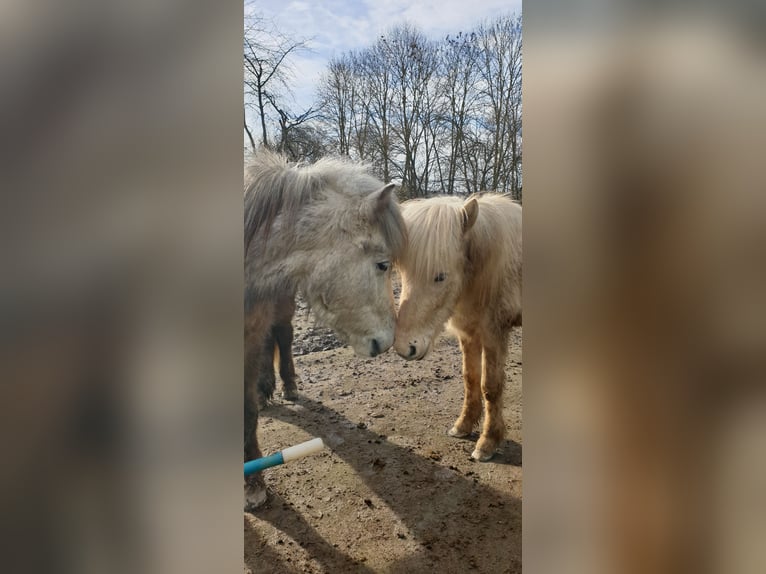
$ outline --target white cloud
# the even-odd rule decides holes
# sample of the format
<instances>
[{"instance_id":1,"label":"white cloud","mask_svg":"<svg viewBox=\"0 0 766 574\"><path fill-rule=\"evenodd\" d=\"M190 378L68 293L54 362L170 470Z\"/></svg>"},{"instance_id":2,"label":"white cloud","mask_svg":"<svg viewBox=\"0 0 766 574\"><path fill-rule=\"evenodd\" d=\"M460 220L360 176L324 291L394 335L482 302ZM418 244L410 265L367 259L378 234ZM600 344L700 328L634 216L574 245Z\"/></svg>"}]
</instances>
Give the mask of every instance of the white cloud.
<instances>
[{"instance_id":1,"label":"white cloud","mask_svg":"<svg viewBox=\"0 0 766 574\"><path fill-rule=\"evenodd\" d=\"M365 0L371 20L378 23L380 29L384 30L404 20L408 21L418 26L427 36L437 38L449 33L454 33L472 28L484 18L505 13L521 12L521 0L475 0L471 1L461 0Z\"/></svg>"},{"instance_id":2,"label":"white cloud","mask_svg":"<svg viewBox=\"0 0 766 574\"><path fill-rule=\"evenodd\" d=\"M293 13L306 11L310 10L311 6L309 3L300 1L295 1L289 3L286 8L287 12Z\"/></svg>"}]
</instances>

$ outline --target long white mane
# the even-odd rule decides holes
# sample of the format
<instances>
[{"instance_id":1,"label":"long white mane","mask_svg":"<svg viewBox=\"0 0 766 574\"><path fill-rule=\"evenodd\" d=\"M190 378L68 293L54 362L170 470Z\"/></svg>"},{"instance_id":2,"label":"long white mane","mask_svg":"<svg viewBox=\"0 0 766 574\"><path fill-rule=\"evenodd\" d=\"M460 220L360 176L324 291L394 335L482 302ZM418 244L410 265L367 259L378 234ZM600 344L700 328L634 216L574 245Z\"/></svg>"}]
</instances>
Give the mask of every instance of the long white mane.
<instances>
[{"instance_id":1,"label":"long white mane","mask_svg":"<svg viewBox=\"0 0 766 574\"><path fill-rule=\"evenodd\" d=\"M244 194L244 236L246 279L249 289L267 289L292 290L294 285L294 276L291 259L297 251L318 248L352 229L368 228L379 230L394 259L398 257L406 242L406 229L397 204L393 200L374 217L369 211L362 208L367 196L385 185L369 173L367 166L336 158L324 158L311 165L290 164L282 155L266 150L259 150L246 167Z\"/></svg>"},{"instance_id":2,"label":"long white mane","mask_svg":"<svg viewBox=\"0 0 766 574\"><path fill-rule=\"evenodd\" d=\"M405 202L401 207L408 227L408 242L400 265L418 281L431 281L445 268L445 263L458 258L462 259L466 269L466 279L479 284L483 290L494 291L508 274L521 274L522 247L521 226L521 207L506 195L490 194L474 194L479 206L477 219L463 240L464 213L462 207L465 200L454 197L440 197Z\"/></svg>"}]
</instances>

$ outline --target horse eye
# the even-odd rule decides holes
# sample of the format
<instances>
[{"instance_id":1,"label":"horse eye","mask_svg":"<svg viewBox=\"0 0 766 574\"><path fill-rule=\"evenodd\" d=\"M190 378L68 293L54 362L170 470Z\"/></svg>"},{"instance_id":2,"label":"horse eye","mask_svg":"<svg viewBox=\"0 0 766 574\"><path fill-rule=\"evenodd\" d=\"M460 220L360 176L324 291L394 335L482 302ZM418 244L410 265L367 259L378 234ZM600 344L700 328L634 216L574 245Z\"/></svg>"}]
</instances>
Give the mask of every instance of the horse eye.
<instances>
[{"instance_id":1,"label":"horse eye","mask_svg":"<svg viewBox=\"0 0 766 574\"><path fill-rule=\"evenodd\" d=\"M386 261L382 261L384 262L379 262L376 264L377 268L381 271L386 271L388 270L390 266L390 262Z\"/></svg>"},{"instance_id":2,"label":"horse eye","mask_svg":"<svg viewBox=\"0 0 766 574\"><path fill-rule=\"evenodd\" d=\"M446 277L445 273L441 272L435 277L434 281L436 282L440 282L444 281Z\"/></svg>"}]
</instances>

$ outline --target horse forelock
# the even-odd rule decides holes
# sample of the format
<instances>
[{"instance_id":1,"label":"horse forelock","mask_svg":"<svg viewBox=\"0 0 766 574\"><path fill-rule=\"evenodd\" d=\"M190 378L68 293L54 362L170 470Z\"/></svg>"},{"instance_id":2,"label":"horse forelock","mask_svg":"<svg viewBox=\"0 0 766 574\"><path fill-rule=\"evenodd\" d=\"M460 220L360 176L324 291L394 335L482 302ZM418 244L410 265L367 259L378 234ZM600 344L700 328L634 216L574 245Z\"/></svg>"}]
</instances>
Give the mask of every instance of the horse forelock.
<instances>
[{"instance_id":1,"label":"horse forelock","mask_svg":"<svg viewBox=\"0 0 766 574\"><path fill-rule=\"evenodd\" d=\"M420 281L432 281L434 277L445 270L445 266L463 255L460 245L463 233L461 204L460 200L449 198L434 198L426 200L412 200L402 205L405 220L407 224L408 241L400 263L404 270Z\"/></svg>"},{"instance_id":2,"label":"horse forelock","mask_svg":"<svg viewBox=\"0 0 766 574\"><path fill-rule=\"evenodd\" d=\"M431 281L449 265L471 265L474 271L481 270L487 289L491 291L496 281L502 281L503 266L507 261L521 261L520 207L509 200L507 196L495 194L474 195L479 203L479 213L476 221L465 236L463 229L463 199L444 197L410 201L402 205L407 223L409 238L401 264L405 271L420 281Z\"/></svg>"}]
</instances>

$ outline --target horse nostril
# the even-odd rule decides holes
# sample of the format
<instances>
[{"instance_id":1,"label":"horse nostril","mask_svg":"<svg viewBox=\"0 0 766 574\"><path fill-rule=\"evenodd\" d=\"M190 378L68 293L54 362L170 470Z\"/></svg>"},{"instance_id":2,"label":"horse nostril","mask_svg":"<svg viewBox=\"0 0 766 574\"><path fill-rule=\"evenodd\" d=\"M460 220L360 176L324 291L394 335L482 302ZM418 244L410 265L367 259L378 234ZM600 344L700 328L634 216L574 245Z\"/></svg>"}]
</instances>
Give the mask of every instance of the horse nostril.
<instances>
[{"instance_id":1,"label":"horse nostril","mask_svg":"<svg viewBox=\"0 0 766 574\"><path fill-rule=\"evenodd\" d=\"M380 347L379 343L377 339L373 338L371 342L371 356L373 357L377 356L380 352Z\"/></svg>"},{"instance_id":2,"label":"horse nostril","mask_svg":"<svg viewBox=\"0 0 766 574\"><path fill-rule=\"evenodd\" d=\"M409 350L409 356L410 358L414 357L417 353L417 350L415 346L414 345L410 345Z\"/></svg>"}]
</instances>

